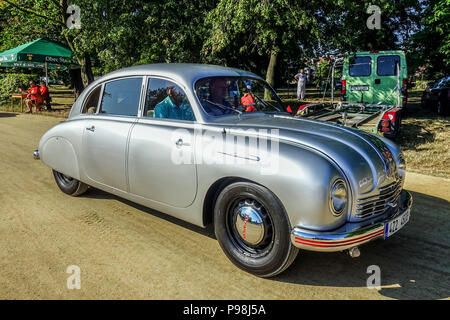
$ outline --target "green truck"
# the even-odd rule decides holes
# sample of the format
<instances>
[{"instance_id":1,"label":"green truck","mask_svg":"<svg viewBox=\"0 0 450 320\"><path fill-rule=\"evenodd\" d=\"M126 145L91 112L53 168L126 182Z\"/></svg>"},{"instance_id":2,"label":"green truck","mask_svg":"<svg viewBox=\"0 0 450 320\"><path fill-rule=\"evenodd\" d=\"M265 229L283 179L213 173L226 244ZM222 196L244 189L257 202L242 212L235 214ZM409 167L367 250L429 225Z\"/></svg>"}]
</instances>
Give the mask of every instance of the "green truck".
<instances>
[{"instance_id":1,"label":"green truck","mask_svg":"<svg viewBox=\"0 0 450 320\"><path fill-rule=\"evenodd\" d=\"M400 131L401 117L407 102L407 72L406 57L403 51L371 51L352 53L343 58L334 60L332 72L332 87L334 83L334 71L337 66L342 65L341 94L341 102L335 103L332 95L332 103L317 103L300 106L296 116L316 119L353 127L366 131L379 134L394 140Z\"/></svg>"}]
</instances>

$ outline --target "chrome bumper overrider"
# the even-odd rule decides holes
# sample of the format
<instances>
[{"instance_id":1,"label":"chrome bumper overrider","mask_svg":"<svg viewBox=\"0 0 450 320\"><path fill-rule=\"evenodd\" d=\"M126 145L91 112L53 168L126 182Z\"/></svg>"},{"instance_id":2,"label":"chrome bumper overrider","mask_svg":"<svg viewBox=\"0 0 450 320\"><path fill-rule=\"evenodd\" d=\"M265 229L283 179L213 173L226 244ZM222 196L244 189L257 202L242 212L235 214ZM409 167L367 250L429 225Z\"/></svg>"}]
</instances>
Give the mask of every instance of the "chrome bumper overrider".
<instances>
[{"instance_id":1,"label":"chrome bumper overrider","mask_svg":"<svg viewBox=\"0 0 450 320\"><path fill-rule=\"evenodd\" d=\"M411 209L412 203L412 195L408 192L402 189L398 202L398 209L394 210L387 215L378 218L374 221L370 220L358 223L348 222L341 227L335 230L322 232L309 230L298 227L294 228L291 233L291 240L294 245L301 249L316 251L327 252L342 251L353 247L358 246L378 238L383 238L385 234L385 226L388 222L397 217L406 211Z\"/></svg>"}]
</instances>

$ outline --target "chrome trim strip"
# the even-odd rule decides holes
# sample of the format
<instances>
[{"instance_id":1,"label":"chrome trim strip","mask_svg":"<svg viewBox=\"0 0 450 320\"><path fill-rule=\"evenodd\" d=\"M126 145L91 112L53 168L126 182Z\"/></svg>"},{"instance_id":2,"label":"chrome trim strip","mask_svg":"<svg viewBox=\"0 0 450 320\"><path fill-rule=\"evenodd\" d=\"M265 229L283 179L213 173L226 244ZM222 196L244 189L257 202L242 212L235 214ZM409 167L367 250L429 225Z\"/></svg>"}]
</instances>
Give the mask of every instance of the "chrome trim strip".
<instances>
[{"instance_id":1,"label":"chrome trim strip","mask_svg":"<svg viewBox=\"0 0 450 320\"><path fill-rule=\"evenodd\" d=\"M291 232L291 241L293 245L301 249L313 251L328 252L343 251L379 238L384 236L386 224L409 209L410 211L412 204L412 197L410 193L403 189L400 196L402 204L401 209L397 210L392 214L368 225L363 225L363 223L354 223L350 222L336 230L323 232L307 230L296 226Z\"/></svg>"}]
</instances>

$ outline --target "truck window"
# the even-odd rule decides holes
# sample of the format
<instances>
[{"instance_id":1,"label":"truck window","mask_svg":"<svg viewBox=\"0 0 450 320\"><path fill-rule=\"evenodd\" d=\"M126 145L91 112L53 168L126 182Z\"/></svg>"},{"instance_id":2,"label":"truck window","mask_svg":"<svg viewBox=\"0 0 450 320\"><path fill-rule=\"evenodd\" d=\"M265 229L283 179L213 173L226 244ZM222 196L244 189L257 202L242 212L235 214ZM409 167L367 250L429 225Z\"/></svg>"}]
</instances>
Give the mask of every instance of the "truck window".
<instances>
[{"instance_id":1,"label":"truck window","mask_svg":"<svg viewBox=\"0 0 450 320\"><path fill-rule=\"evenodd\" d=\"M354 62L350 64L349 69L349 75L354 77L365 76L370 76L371 72L371 58L369 57L354 57Z\"/></svg>"},{"instance_id":2,"label":"truck window","mask_svg":"<svg viewBox=\"0 0 450 320\"><path fill-rule=\"evenodd\" d=\"M397 74L397 65L398 63L400 68L400 57L398 56L391 55L389 56L379 56L377 59L377 74L380 76L396 76Z\"/></svg>"}]
</instances>

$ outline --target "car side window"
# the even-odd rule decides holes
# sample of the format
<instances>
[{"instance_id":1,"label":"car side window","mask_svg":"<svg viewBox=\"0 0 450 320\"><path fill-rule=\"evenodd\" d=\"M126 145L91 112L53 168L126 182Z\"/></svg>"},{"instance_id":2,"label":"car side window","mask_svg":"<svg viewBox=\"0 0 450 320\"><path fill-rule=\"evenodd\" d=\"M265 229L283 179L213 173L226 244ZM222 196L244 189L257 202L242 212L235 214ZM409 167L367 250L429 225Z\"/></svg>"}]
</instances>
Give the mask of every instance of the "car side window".
<instances>
[{"instance_id":1,"label":"car side window","mask_svg":"<svg viewBox=\"0 0 450 320\"><path fill-rule=\"evenodd\" d=\"M185 93L181 87L171 81L157 78L150 78L148 84L144 111L143 116L146 117L177 120L192 121L196 121L190 104Z\"/></svg>"},{"instance_id":2,"label":"car side window","mask_svg":"<svg viewBox=\"0 0 450 320\"><path fill-rule=\"evenodd\" d=\"M89 95L82 109L81 113L86 114L92 114L96 113L99 99L101 90L101 85L100 85L92 91Z\"/></svg>"},{"instance_id":3,"label":"car side window","mask_svg":"<svg viewBox=\"0 0 450 320\"><path fill-rule=\"evenodd\" d=\"M141 76L136 78L127 78L108 82L104 85L104 89L99 113L104 114L131 116L137 116L140 100L142 81Z\"/></svg>"}]
</instances>

